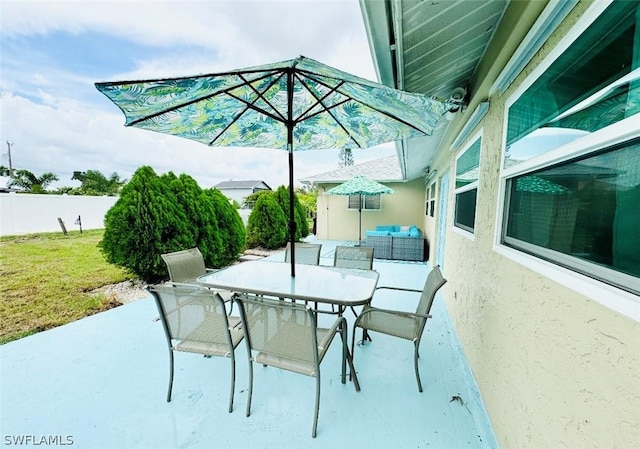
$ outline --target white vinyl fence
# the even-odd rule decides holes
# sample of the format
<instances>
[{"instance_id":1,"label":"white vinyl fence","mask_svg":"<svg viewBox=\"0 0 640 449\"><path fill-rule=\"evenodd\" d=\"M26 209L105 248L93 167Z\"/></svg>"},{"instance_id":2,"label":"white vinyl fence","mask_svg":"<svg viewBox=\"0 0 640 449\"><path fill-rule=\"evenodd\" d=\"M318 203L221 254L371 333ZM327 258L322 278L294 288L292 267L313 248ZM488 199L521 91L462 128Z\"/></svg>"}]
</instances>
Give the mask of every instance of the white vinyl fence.
<instances>
[{"instance_id":1,"label":"white vinyl fence","mask_svg":"<svg viewBox=\"0 0 640 449\"><path fill-rule=\"evenodd\" d=\"M57 218L62 219L68 231L80 229L76 221L80 215L82 229L104 229L104 218L106 213L117 201L118 197L100 196L81 196L67 195L0 193L0 236L9 235L21 235L42 232L62 232ZM239 209L238 211L245 225L247 225L250 209Z\"/></svg>"},{"instance_id":2,"label":"white vinyl fence","mask_svg":"<svg viewBox=\"0 0 640 449\"><path fill-rule=\"evenodd\" d=\"M106 213L117 201L118 197L35 194L0 193L0 235L20 235L41 232L63 232L57 218L62 219L68 231L81 229L76 222L79 216L83 229L98 229L104 227L104 218Z\"/></svg>"}]
</instances>

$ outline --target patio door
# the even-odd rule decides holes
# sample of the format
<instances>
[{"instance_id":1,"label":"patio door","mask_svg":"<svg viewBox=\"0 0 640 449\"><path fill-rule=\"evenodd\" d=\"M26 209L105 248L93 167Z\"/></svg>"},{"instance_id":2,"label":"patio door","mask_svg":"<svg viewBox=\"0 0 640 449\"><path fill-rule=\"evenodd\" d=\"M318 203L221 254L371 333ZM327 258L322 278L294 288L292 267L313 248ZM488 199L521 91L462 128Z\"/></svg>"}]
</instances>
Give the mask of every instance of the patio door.
<instances>
[{"instance_id":1,"label":"patio door","mask_svg":"<svg viewBox=\"0 0 640 449\"><path fill-rule=\"evenodd\" d=\"M446 232L446 223L449 189L449 171L447 170L440 179L440 184L437 214L437 225L436 248L436 252L435 256L436 264L440 266L441 269L444 273L444 256Z\"/></svg>"}]
</instances>

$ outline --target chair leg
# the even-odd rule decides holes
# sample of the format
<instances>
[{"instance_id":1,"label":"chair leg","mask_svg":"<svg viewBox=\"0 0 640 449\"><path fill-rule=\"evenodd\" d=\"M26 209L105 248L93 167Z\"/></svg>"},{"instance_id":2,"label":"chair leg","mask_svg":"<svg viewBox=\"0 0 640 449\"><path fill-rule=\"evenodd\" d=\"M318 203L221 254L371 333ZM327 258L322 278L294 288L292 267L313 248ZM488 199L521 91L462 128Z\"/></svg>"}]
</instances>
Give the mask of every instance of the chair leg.
<instances>
[{"instance_id":1,"label":"chair leg","mask_svg":"<svg viewBox=\"0 0 640 449\"><path fill-rule=\"evenodd\" d=\"M170 370L169 383L167 397L167 402L171 401L172 390L172 386L174 374L174 357L173 350L171 349L169 350L170 364Z\"/></svg>"},{"instance_id":2,"label":"chair leg","mask_svg":"<svg viewBox=\"0 0 640 449\"><path fill-rule=\"evenodd\" d=\"M229 405L229 412L230 414L233 410L234 394L235 388L235 376L236 378L235 369L235 361L234 352L232 351L230 355L231 361L231 387Z\"/></svg>"},{"instance_id":3,"label":"chair leg","mask_svg":"<svg viewBox=\"0 0 640 449\"><path fill-rule=\"evenodd\" d=\"M253 383L253 363L249 357L249 389L247 401L246 414L247 417L250 416L250 410L252 397Z\"/></svg>"},{"instance_id":4,"label":"chair leg","mask_svg":"<svg viewBox=\"0 0 640 449\"><path fill-rule=\"evenodd\" d=\"M342 343L342 364L341 381L342 385L346 383L346 368L348 348L348 333L346 327L346 321L341 325L342 327L340 330L340 335Z\"/></svg>"},{"instance_id":5,"label":"chair leg","mask_svg":"<svg viewBox=\"0 0 640 449\"><path fill-rule=\"evenodd\" d=\"M315 409L313 426L312 431L312 437L314 438L316 437L317 429L317 424L319 412L320 389L320 372L321 371L317 370L316 375L316 390Z\"/></svg>"},{"instance_id":6,"label":"chair leg","mask_svg":"<svg viewBox=\"0 0 640 449\"><path fill-rule=\"evenodd\" d=\"M422 393L423 391L419 372L418 361L419 354L418 351L418 344L414 342L415 348L414 355L414 359L415 373L418 385L419 392Z\"/></svg>"}]
</instances>

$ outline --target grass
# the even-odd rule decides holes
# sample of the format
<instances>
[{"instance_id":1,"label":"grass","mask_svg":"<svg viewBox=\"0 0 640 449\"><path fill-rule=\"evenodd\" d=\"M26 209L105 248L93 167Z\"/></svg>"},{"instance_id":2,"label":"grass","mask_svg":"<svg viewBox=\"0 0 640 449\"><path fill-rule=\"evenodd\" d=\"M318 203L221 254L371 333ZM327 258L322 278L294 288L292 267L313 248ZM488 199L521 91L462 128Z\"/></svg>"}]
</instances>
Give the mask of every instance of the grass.
<instances>
[{"instance_id":1,"label":"grass","mask_svg":"<svg viewBox=\"0 0 640 449\"><path fill-rule=\"evenodd\" d=\"M79 319L117 305L113 300L102 295L93 295L88 292L103 286L136 278L124 270L106 262L97 245L103 234L103 230L92 230L81 233L77 231L65 236L61 233L35 234L24 236L0 237L0 323L0 345L14 340Z\"/></svg>"}]
</instances>

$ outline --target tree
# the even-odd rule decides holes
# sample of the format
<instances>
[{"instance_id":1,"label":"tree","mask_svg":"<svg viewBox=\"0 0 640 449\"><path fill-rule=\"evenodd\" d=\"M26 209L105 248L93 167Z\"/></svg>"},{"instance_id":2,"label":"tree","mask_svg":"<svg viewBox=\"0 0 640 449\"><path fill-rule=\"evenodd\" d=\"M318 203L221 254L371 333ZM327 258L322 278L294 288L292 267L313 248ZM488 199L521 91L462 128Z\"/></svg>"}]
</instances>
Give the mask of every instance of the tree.
<instances>
[{"instance_id":1,"label":"tree","mask_svg":"<svg viewBox=\"0 0 640 449\"><path fill-rule=\"evenodd\" d=\"M247 232L247 246L251 248L260 246L269 249L275 249L283 247L287 241L287 219L282 209L276 200L274 194L263 194L258 197L248 221Z\"/></svg>"},{"instance_id":2,"label":"tree","mask_svg":"<svg viewBox=\"0 0 640 449\"><path fill-rule=\"evenodd\" d=\"M340 167L344 167L354 165L354 160L352 152L353 151L349 148L345 148L341 149L338 156L339 158L339 165Z\"/></svg>"},{"instance_id":3,"label":"tree","mask_svg":"<svg viewBox=\"0 0 640 449\"><path fill-rule=\"evenodd\" d=\"M11 176L11 174L9 168L2 165L0 165L0 176Z\"/></svg>"},{"instance_id":4,"label":"tree","mask_svg":"<svg viewBox=\"0 0 640 449\"><path fill-rule=\"evenodd\" d=\"M115 172L107 179L100 171L94 170L87 170L86 172L74 171L73 175L71 179L80 181L81 185L79 189L79 194L90 195L104 195L113 196L117 195L122 186L126 183L126 180L121 180L119 175Z\"/></svg>"},{"instance_id":5,"label":"tree","mask_svg":"<svg viewBox=\"0 0 640 449\"><path fill-rule=\"evenodd\" d=\"M46 188L53 182L59 180L58 176L50 172L43 173L40 177L38 177L28 170L22 169L14 171L14 177L13 177L8 184L9 188L15 186L31 193L47 193Z\"/></svg>"}]
</instances>

